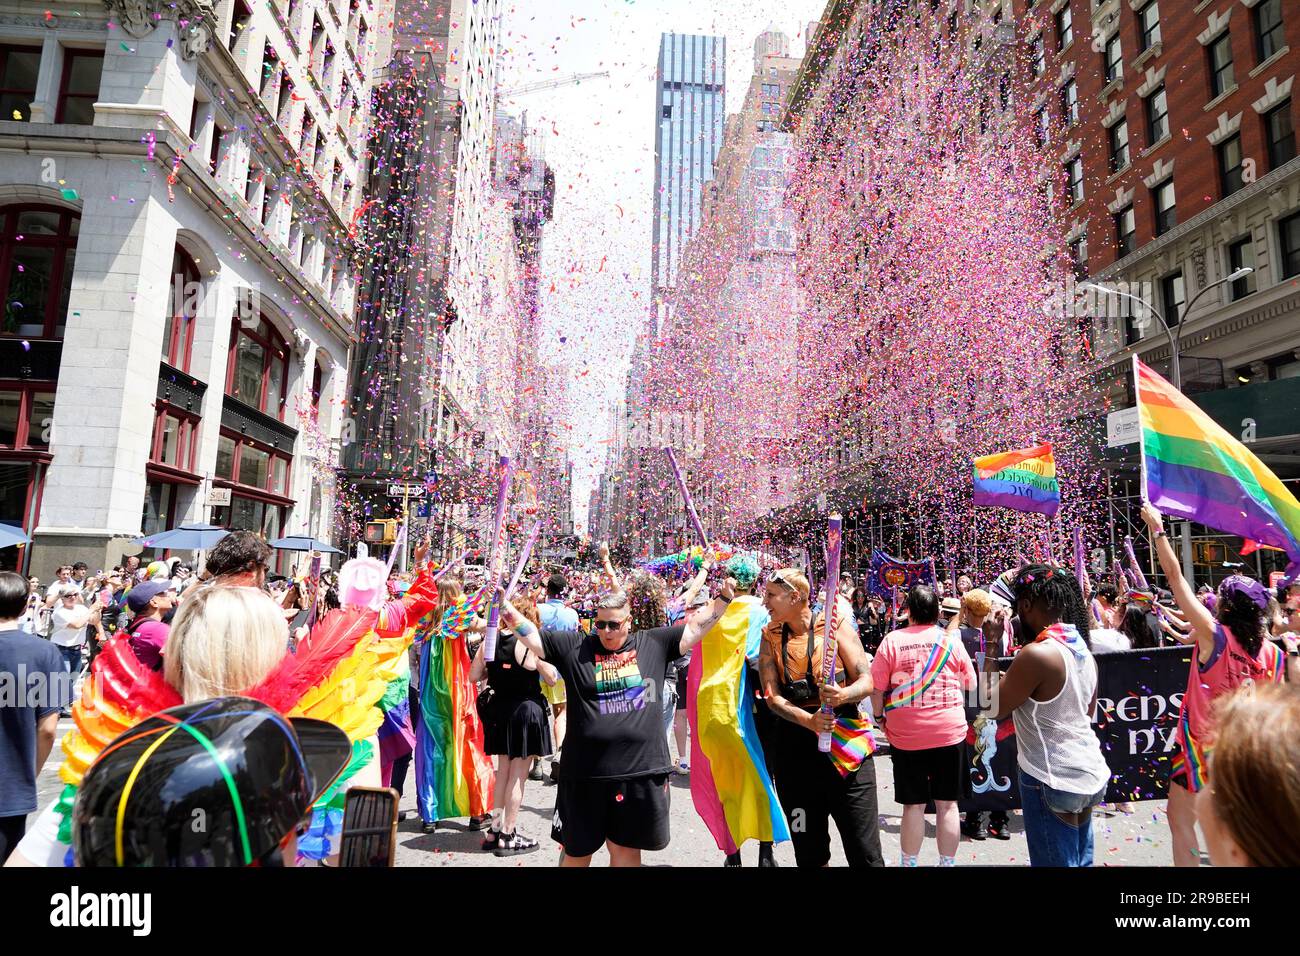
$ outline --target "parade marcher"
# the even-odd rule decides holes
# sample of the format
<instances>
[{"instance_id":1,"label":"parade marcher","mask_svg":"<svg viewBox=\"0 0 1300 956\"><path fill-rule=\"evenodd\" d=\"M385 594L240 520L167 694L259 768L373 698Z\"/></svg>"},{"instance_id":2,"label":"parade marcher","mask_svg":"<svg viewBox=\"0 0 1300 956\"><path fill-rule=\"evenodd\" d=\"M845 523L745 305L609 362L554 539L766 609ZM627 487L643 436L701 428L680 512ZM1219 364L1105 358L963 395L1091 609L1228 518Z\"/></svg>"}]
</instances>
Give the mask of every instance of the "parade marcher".
<instances>
[{"instance_id":1,"label":"parade marcher","mask_svg":"<svg viewBox=\"0 0 1300 956\"><path fill-rule=\"evenodd\" d=\"M162 656L170 628L162 619L175 606L175 596L167 582L150 580L135 586L127 596L126 603L133 616L126 629L130 645L140 662L154 671L163 670Z\"/></svg>"},{"instance_id":2,"label":"parade marcher","mask_svg":"<svg viewBox=\"0 0 1300 956\"><path fill-rule=\"evenodd\" d=\"M707 613L681 626L632 632L628 597L619 591L608 594L597 603L595 633L588 637L572 631L533 631L510 604L505 605L520 639L542 659L554 665L565 680L571 713L561 765L552 836L563 849L561 866L588 867L594 852L607 845L612 866L640 866L642 850L662 850L669 842L669 779L671 763L657 690L662 688L671 662L689 652L721 615L733 594L724 586L723 593Z\"/></svg>"},{"instance_id":3,"label":"parade marcher","mask_svg":"<svg viewBox=\"0 0 1300 956\"><path fill-rule=\"evenodd\" d=\"M1216 729L1214 709L1217 699L1243 685L1281 682L1285 675L1285 656L1267 637L1268 592L1258 581L1236 574L1221 582L1214 615L1197 598L1194 590L1182 575L1180 562L1164 530L1162 513L1148 503L1143 505L1142 518L1153 534L1160 564L1181 611L1189 622L1197 651L1192 660L1187 687L1182 700L1176 734L1178 753L1171 759L1168 813L1175 866L1198 866L1201 858L1196 830L1196 796L1210 777L1209 761Z\"/></svg>"},{"instance_id":4,"label":"parade marcher","mask_svg":"<svg viewBox=\"0 0 1300 956\"><path fill-rule=\"evenodd\" d=\"M1092 811L1105 797L1110 771L1091 723L1097 688L1097 667L1086 641L1091 617L1072 571L1039 563L1022 568L1011 582L1018 614L1027 631L1037 636L1017 653L1012 664L996 687L990 718L1013 717L1016 732L1020 791L1031 866L1091 867L1093 858Z\"/></svg>"},{"instance_id":5,"label":"parade marcher","mask_svg":"<svg viewBox=\"0 0 1300 956\"><path fill-rule=\"evenodd\" d=\"M882 721L891 749L896 800L904 806L900 837L902 866L916 866L925 833L925 806L932 800L936 808L936 834L941 866L954 866L960 831L957 801L968 794L966 695L976 684L975 670L959 635L946 633L938 624L939 603L934 588L918 584L907 593L908 627L887 634L871 664L875 718Z\"/></svg>"},{"instance_id":6,"label":"parade marcher","mask_svg":"<svg viewBox=\"0 0 1300 956\"><path fill-rule=\"evenodd\" d=\"M0 694L0 864L4 863L26 832L26 816L37 809L36 779L54 745L60 711L71 704L72 682L58 649L49 642L19 629L18 620L28 607L29 582L14 572L0 572L0 675L9 675L18 682L9 694Z\"/></svg>"},{"instance_id":7,"label":"parade marcher","mask_svg":"<svg viewBox=\"0 0 1300 956\"><path fill-rule=\"evenodd\" d=\"M989 643L986 638L985 624L993 610L992 597L986 590L971 587L962 592L960 612L950 621L949 629L958 635L977 673L983 670L985 659L996 659L1001 652L997 642ZM982 811L972 810L966 813L960 828L961 834L979 842L990 836L1003 840L1010 839L1007 811L1003 810ZM967 706L968 723L978 715L978 706Z\"/></svg>"},{"instance_id":8,"label":"parade marcher","mask_svg":"<svg viewBox=\"0 0 1300 956\"><path fill-rule=\"evenodd\" d=\"M487 680L489 700L485 703L482 693L479 699L480 716L483 720L485 753L497 758L493 797L492 823L482 849L492 851L498 856L518 855L538 850L539 842L518 832L517 821L531 761L550 755L552 746L541 687L542 680L552 684L558 677L554 667L536 657L516 635L514 629L507 624L499 630L495 658L485 663L481 645L472 663L469 676L471 681ZM538 625L537 608L525 599L517 609L533 629Z\"/></svg>"},{"instance_id":9,"label":"parade marcher","mask_svg":"<svg viewBox=\"0 0 1300 956\"><path fill-rule=\"evenodd\" d=\"M1212 776L1196 797L1197 819L1205 836L1210 858L1214 866L1247 866L1300 867L1300 693L1292 684L1238 690L1222 699L1216 710L1219 737L1211 761Z\"/></svg>"},{"instance_id":10,"label":"parade marcher","mask_svg":"<svg viewBox=\"0 0 1300 956\"><path fill-rule=\"evenodd\" d=\"M754 715L754 686L751 665L759 662L763 632L771 618L755 593L759 568L753 557L741 553L728 560L725 573L736 595L723 614L692 651L687 679L679 684L687 702L691 734L692 765L691 792L695 808L726 857L725 866L741 866L740 848L750 839L759 841L759 866L774 866L773 843L790 839L789 828L776 793L760 743Z\"/></svg>"},{"instance_id":11,"label":"parade marcher","mask_svg":"<svg viewBox=\"0 0 1300 956\"><path fill-rule=\"evenodd\" d=\"M764 696L777 721L772 725L770 761L778 797L787 818L798 867L822 867L830 863L830 820L835 822L849 866L884 866L880 843L874 751L869 722L860 716L858 705L873 689L863 646L846 619L853 613L847 599L836 601L833 636L835 643L834 685L824 685L824 618L811 610L809 581L799 569L787 568L774 572L765 585L764 604L772 619L765 630L759 665ZM836 736L831 755L818 750L818 736L827 731ZM823 703L831 708L830 715L822 711Z\"/></svg>"}]
</instances>

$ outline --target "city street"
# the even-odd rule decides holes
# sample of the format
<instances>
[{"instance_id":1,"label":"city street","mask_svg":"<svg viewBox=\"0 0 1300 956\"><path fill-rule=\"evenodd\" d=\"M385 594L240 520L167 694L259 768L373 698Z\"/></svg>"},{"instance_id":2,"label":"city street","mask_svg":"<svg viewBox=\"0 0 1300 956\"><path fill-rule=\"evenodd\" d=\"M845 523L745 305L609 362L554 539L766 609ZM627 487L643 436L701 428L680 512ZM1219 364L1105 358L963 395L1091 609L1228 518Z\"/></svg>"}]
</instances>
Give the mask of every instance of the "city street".
<instances>
[{"instance_id":1,"label":"city street","mask_svg":"<svg viewBox=\"0 0 1300 956\"><path fill-rule=\"evenodd\" d=\"M440 866L537 867L553 866L557 861L557 847L549 838L556 787L530 781L526 788L519 829L542 844L536 852L512 858L498 858L479 849L483 834L466 830L464 820L448 821L433 834L422 834L412 794L408 791L400 806L411 813L400 825L396 864L400 867ZM1136 803L1131 817L1121 814L1099 815L1094 823L1096 866L1167 866L1169 862L1168 833L1164 818L1164 801ZM647 866L720 866L723 858L691 804L688 777L677 775L672 778L671 845L663 852L643 854ZM1029 865L1021 818L1015 813L1011 817L1012 838L1008 841L989 839L979 843L963 838L957 857L959 865ZM892 800L892 770L888 756L875 761L880 789L881 841L887 867L897 865L901 807ZM56 775L61 751L57 745L38 781L39 803L43 807L56 797L62 786ZM931 817L920 865L936 865L938 861ZM793 851L788 843L776 847L776 858L782 866L794 867ZM832 828L832 865L844 866L845 858ZM757 865L757 846L752 844L741 850L745 866ZM73 725L70 720L60 720L59 738ZM594 865L607 865L607 857L599 853Z\"/></svg>"}]
</instances>

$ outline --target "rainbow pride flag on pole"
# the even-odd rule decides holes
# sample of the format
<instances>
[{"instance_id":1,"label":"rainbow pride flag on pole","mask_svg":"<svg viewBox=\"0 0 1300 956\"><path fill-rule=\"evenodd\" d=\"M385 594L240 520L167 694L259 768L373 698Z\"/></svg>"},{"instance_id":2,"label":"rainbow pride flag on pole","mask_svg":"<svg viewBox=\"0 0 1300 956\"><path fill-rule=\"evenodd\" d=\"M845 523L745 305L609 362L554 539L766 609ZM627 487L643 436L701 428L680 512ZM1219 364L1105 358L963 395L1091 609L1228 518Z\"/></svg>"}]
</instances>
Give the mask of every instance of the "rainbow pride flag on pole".
<instances>
[{"instance_id":1,"label":"rainbow pride flag on pole","mask_svg":"<svg viewBox=\"0 0 1300 956\"><path fill-rule=\"evenodd\" d=\"M693 650L688 671L687 707L691 736L691 792L694 805L722 853L734 853L749 839L774 842L790 840L787 822L766 767L752 712L755 690L746 661L758 658L763 631L770 618L758 597L744 595L736 597L713 628Z\"/></svg>"},{"instance_id":2,"label":"rainbow pride flag on pole","mask_svg":"<svg viewBox=\"0 0 1300 956\"><path fill-rule=\"evenodd\" d=\"M1029 448L984 456L974 459L973 505L1003 507L1021 511L1040 513L1050 517L1056 515L1060 505L1060 493L1051 443L1046 443Z\"/></svg>"},{"instance_id":3,"label":"rainbow pride flag on pole","mask_svg":"<svg viewBox=\"0 0 1300 956\"><path fill-rule=\"evenodd\" d=\"M1186 396L1134 356L1137 402L1139 410L1143 497L1160 511L1284 551L1290 559L1287 581L1300 572L1300 503L1265 464Z\"/></svg>"}]
</instances>

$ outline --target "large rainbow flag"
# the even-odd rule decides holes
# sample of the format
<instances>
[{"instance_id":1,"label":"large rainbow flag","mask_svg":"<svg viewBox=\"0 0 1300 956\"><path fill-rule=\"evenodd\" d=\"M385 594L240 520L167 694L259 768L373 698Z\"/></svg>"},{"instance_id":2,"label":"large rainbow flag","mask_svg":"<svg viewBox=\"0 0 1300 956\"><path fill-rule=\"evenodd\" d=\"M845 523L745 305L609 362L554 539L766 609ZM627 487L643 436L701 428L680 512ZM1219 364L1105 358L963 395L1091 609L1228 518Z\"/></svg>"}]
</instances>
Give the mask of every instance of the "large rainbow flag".
<instances>
[{"instance_id":1,"label":"large rainbow flag","mask_svg":"<svg viewBox=\"0 0 1300 956\"><path fill-rule=\"evenodd\" d=\"M763 630L770 618L758 597L741 595L733 600L721 618L694 649L688 672L687 707L691 736L691 792L694 805L723 853L735 853L747 839L774 842L790 839L785 815L780 805L757 736L752 710L755 689L745 662L759 654Z\"/></svg>"},{"instance_id":2,"label":"large rainbow flag","mask_svg":"<svg viewBox=\"0 0 1300 956\"><path fill-rule=\"evenodd\" d=\"M1051 443L1045 443L1034 447L984 456L974 459L973 505L996 506L1022 511L1040 513L1050 517L1056 514L1060 505L1060 493Z\"/></svg>"},{"instance_id":3,"label":"large rainbow flag","mask_svg":"<svg viewBox=\"0 0 1300 956\"><path fill-rule=\"evenodd\" d=\"M465 638L470 620L485 603L486 589L446 610L436 622L429 614L418 624L416 639L421 645L420 663L420 713L416 721L415 772L418 808L423 822L487 814L491 809L494 772L490 759L484 752L483 728L477 713L475 685L468 678L470 663Z\"/></svg>"},{"instance_id":4,"label":"large rainbow flag","mask_svg":"<svg viewBox=\"0 0 1300 956\"><path fill-rule=\"evenodd\" d=\"M1288 581L1300 570L1300 503L1265 464L1176 388L1134 356L1141 438L1144 498L1161 511L1284 551L1289 556Z\"/></svg>"}]
</instances>

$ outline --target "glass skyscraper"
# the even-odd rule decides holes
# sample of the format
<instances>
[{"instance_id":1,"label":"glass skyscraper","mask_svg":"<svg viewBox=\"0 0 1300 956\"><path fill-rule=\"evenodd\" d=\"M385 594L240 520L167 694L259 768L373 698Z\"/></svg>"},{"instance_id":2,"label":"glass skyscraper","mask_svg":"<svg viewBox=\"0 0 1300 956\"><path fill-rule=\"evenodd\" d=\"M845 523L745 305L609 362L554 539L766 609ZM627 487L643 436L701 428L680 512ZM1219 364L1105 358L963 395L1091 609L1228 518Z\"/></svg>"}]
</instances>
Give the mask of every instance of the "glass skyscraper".
<instances>
[{"instance_id":1,"label":"glass skyscraper","mask_svg":"<svg viewBox=\"0 0 1300 956\"><path fill-rule=\"evenodd\" d=\"M654 209L652 279L655 302L651 320L661 329L667 290L673 289L683 246L699 225L704 185L714 177L714 165L724 134L726 37L667 34L661 34L657 76ZM651 339L658 329L651 328Z\"/></svg>"}]
</instances>

